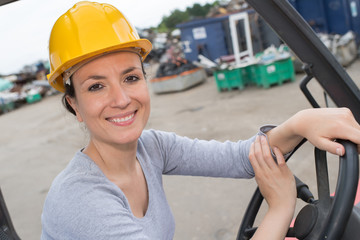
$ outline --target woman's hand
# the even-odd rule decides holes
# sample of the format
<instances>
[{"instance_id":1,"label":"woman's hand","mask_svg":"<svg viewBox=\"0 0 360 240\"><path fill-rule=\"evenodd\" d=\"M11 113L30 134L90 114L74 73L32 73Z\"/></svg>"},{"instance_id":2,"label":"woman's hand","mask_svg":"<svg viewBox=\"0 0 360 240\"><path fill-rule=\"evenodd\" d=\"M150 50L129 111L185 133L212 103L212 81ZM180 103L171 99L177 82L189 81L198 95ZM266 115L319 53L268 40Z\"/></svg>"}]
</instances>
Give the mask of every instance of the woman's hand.
<instances>
[{"instance_id":1,"label":"woman's hand","mask_svg":"<svg viewBox=\"0 0 360 240\"><path fill-rule=\"evenodd\" d=\"M341 156L345 153L344 147L340 143L333 141L336 139L342 139L349 140L357 144L359 151L360 141L360 126L355 119L351 111L346 108L324 108L322 109L310 109L299 112L297 118L297 128L298 134L306 138L315 146L321 149L332 153Z\"/></svg>"},{"instance_id":2,"label":"woman's hand","mask_svg":"<svg viewBox=\"0 0 360 240\"><path fill-rule=\"evenodd\" d=\"M284 239L293 216L296 202L296 186L294 177L286 164L282 154L278 148L273 149L279 163L277 165L271 154L266 138L263 136L257 136L256 141L252 144L249 155L249 158L255 172L255 178L262 194L269 205L269 209L253 238L254 239Z\"/></svg>"},{"instance_id":3,"label":"woman's hand","mask_svg":"<svg viewBox=\"0 0 360 240\"><path fill-rule=\"evenodd\" d=\"M311 143L318 148L334 154L342 156L345 152L344 146L333 140L338 139L350 140L358 145L358 152L360 152L360 126L349 109L345 108L321 108L319 109L309 109L300 111L282 124L266 133L268 136L271 146L278 146L283 153L289 152L300 142L302 138L306 138Z\"/></svg>"}]
</instances>

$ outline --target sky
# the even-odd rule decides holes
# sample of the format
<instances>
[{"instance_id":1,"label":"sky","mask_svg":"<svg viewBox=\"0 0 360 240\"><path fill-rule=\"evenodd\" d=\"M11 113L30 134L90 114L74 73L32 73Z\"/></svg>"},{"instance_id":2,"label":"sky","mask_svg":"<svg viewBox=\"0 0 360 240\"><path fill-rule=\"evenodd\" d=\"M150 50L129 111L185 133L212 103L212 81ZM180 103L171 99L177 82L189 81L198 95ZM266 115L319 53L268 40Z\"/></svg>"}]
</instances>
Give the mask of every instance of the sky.
<instances>
[{"instance_id":1,"label":"sky","mask_svg":"<svg viewBox=\"0 0 360 240\"><path fill-rule=\"evenodd\" d=\"M79 0L22 0L5 5L0 6L0 74L9 74L18 72L25 65L32 64L39 60L47 60L48 56L48 42L51 29L57 18L64 13L75 4ZM160 23L163 16L169 16L174 9L184 10L195 3L203 4L215 2L212 0L101 0L98 1L111 4L118 8L129 20L135 26L139 28L155 27Z\"/></svg>"}]
</instances>

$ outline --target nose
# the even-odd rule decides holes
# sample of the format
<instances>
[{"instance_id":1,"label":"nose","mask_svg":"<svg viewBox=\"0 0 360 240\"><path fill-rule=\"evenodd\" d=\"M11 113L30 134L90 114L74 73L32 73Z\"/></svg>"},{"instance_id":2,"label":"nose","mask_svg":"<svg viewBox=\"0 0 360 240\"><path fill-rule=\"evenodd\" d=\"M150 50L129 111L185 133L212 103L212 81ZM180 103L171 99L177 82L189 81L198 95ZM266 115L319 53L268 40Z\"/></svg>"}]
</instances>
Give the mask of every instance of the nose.
<instances>
[{"instance_id":1,"label":"nose","mask_svg":"<svg viewBox=\"0 0 360 240\"><path fill-rule=\"evenodd\" d=\"M112 91L110 91L111 107L125 108L130 104L131 100L128 93L124 87L119 84L116 84L116 85L112 87Z\"/></svg>"}]
</instances>

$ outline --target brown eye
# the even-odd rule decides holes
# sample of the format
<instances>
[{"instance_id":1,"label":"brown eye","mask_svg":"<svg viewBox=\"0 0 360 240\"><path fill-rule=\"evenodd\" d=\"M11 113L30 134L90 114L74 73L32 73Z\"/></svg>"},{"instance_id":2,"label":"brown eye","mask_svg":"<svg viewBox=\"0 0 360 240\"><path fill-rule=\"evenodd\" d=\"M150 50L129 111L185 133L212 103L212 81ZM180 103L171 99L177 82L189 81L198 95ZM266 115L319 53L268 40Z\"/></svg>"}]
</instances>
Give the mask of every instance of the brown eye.
<instances>
[{"instance_id":1,"label":"brown eye","mask_svg":"<svg viewBox=\"0 0 360 240\"><path fill-rule=\"evenodd\" d=\"M100 84L94 84L90 86L88 90L91 91L96 91L101 89L104 87Z\"/></svg>"},{"instance_id":2,"label":"brown eye","mask_svg":"<svg viewBox=\"0 0 360 240\"><path fill-rule=\"evenodd\" d=\"M132 75L127 77L126 76L125 82L131 82L129 83L134 82L135 82L139 80L140 80L140 78L136 76Z\"/></svg>"}]
</instances>

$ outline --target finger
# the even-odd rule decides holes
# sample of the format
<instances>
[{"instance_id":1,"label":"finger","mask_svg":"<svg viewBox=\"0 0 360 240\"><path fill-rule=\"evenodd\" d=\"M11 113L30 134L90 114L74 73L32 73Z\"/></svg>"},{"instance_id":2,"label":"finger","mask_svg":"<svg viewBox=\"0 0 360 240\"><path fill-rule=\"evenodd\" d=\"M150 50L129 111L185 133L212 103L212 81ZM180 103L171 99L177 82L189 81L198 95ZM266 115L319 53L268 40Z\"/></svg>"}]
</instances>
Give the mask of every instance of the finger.
<instances>
[{"instance_id":1,"label":"finger","mask_svg":"<svg viewBox=\"0 0 360 240\"><path fill-rule=\"evenodd\" d=\"M250 162L253 168L255 175L256 178L260 173L261 176L262 169L261 164L260 166L257 156L256 158L255 149L255 144L256 140L252 143L249 155Z\"/></svg>"},{"instance_id":2,"label":"finger","mask_svg":"<svg viewBox=\"0 0 360 240\"><path fill-rule=\"evenodd\" d=\"M350 109L346 108L342 108L340 109L344 111L343 115L343 119L346 122L340 125L341 127L340 129L343 136L344 134L345 138L340 138L343 139L349 140L357 144L360 144L360 126L359 124L354 117L354 116Z\"/></svg>"},{"instance_id":3,"label":"finger","mask_svg":"<svg viewBox=\"0 0 360 240\"><path fill-rule=\"evenodd\" d=\"M281 152L277 147L274 147L273 150L277 159L277 162L279 166L282 165L286 164L285 163L285 160L282 153Z\"/></svg>"},{"instance_id":4,"label":"finger","mask_svg":"<svg viewBox=\"0 0 360 240\"><path fill-rule=\"evenodd\" d=\"M250 147L249 155L249 159L251 164L253 168L255 173L256 173L259 168L259 165L256 158L255 153L255 146L254 148L255 143L253 142Z\"/></svg>"},{"instance_id":5,"label":"finger","mask_svg":"<svg viewBox=\"0 0 360 240\"><path fill-rule=\"evenodd\" d=\"M337 139L341 139L348 140L356 144L360 144L360 131L359 126L356 121L356 123L354 124L342 124L341 127L337 128L337 132L336 130L333 134Z\"/></svg>"},{"instance_id":6,"label":"finger","mask_svg":"<svg viewBox=\"0 0 360 240\"><path fill-rule=\"evenodd\" d=\"M345 152L343 145L330 139L324 138L322 138L316 143L313 144L316 146L320 149L327 151L331 153L339 156L343 156Z\"/></svg>"},{"instance_id":7,"label":"finger","mask_svg":"<svg viewBox=\"0 0 360 240\"><path fill-rule=\"evenodd\" d=\"M327 150L331 153L339 156L343 156L345 153L345 149L343 145L339 143L329 140L328 140L327 144L329 145L329 150Z\"/></svg>"},{"instance_id":8,"label":"finger","mask_svg":"<svg viewBox=\"0 0 360 240\"><path fill-rule=\"evenodd\" d=\"M264 159L262 147L261 142L261 136L257 136L257 137L254 143L254 151L256 158L257 161L260 168L264 170L268 169L268 167Z\"/></svg>"},{"instance_id":9,"label":"finger","mask_svg":"<svg viewBox=\"0 0 360 240\"><path fill-rule=\"evenodd\" d=\"M342 132L341 136L342 135L344 135L344 138L341 139L344 139L349 140L357 144L360 144L360 130L359 126L356 121L356 123L353 125L346 125L341 128ZM340 136L339 138L341 138Z\"/></svg>"},{"instance_id":10,"label":"finger","mask_svg":"<svg viewBox=\"0 0 360 240\"><path fill-rule=\"evenodd\" d=\"M265 136L261 136L261 143L262 151L264 159L264 163L270 168L272 168L276 167L276 162L275 162L271 153L269 145Z\"/></svg>"}]
</instances>

